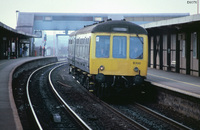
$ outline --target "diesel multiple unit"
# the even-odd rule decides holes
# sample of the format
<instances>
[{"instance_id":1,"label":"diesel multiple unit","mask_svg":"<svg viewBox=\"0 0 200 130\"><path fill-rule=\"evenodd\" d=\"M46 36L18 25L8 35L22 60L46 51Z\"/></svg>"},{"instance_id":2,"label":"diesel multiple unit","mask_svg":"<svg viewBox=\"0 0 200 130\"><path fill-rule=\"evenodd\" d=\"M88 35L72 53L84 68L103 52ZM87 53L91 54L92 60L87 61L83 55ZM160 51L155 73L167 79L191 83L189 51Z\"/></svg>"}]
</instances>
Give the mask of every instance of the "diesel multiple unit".
<instances>
[{"instance_id":1,"label":"diesel multiple unit","mask_svg":"<svg viewBox=\"0 0 200 130\"><path fill-rule=\"evenodd\" d=\"M109 21L103 22L85 27L77 31L70 34L68 49L68 60L70 65L69 72L77 78L83 86L91 90L95 90L95 93L99 96L101 96L112 89L117 89L130 88L142 84L147 74L148 54L148 40L147 31L143 28L133 23L121 20L123 21Z\"/></svg>"}]
</instances>

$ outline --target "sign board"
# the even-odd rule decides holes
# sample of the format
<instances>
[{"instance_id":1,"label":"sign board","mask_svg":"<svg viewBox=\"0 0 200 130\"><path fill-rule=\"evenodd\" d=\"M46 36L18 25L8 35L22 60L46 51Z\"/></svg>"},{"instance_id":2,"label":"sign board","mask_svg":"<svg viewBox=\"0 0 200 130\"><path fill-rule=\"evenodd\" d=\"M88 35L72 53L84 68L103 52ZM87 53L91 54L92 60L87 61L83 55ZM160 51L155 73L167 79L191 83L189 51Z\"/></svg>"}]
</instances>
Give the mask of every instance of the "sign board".
<instances>
[{"instance_id":1,"label":"sign board","mask_svg":"<svg viewBox=\"0 0 200 130\"><path fill-rule=\"evenodd\" d=\"M22 39L21 38L20 43L25 44L30 44L31 43L29 39Z\"/></svg>"},{"instance_id":2,"label":"sign board","mask_svg":"<svg viewBox=\"0 0 200 130\"><path fill-rule=\"evenodd\" d=\"M40 30L35 30L34 33L38 38L42 38L42 31Z\"/></svg>"}]
</instances>

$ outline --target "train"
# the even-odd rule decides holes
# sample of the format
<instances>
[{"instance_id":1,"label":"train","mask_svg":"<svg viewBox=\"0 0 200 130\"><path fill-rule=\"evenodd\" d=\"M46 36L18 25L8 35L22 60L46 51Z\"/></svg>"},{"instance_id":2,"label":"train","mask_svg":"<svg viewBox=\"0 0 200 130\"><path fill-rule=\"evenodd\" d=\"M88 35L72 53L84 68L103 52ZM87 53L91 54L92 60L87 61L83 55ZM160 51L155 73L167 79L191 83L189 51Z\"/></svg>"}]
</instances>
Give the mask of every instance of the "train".
<instances>
[{"instance_id":1,"label":"train","mask_svg":"<svg viewBox=\"0 0 200 130\"><path fill-rule=\"evenodd\" d=\"M118 91L125 90L137 87L140 87L143 83L147 75L148 57L148 35L146 30L142 27L136 24L123 20L109 20L105 21L91 25L86 26L83 28L74 32L69 35L68 50L69 73L73 75L80 83L82 85L90 91L94 93L99 97L105 97L109 95L114 91Z\"/></svg>"}]
</instances>

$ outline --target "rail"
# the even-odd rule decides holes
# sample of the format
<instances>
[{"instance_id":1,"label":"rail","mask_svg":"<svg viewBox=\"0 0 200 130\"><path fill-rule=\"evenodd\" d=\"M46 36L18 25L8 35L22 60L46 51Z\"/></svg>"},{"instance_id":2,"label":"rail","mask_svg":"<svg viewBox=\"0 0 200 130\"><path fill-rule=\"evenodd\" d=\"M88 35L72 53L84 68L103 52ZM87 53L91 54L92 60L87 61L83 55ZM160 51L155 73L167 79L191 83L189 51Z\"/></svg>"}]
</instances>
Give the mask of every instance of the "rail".
<instances>
[{"instance_id":1,"label":"rail","mask_svg":"<svg viewBox=\"0 0 200 130\"><path fill-rule=\"evenodd\" d=\"M62 104L64 105L66 109L75 120L83 129L93 130L77 115L70 107L62 98L56 90L51 80L51 73L57 68L63 65L63 64L60 65L55 67L50 71L49 76L49 81L53 91Z\"/></svg>"},{"instance_id":2,"label":"rail","mask_svg":"<svg viewBox=\"0 0 200 130\"><path fill-rule=\"evenodd\" d=\"M192 129L178 122L163 115L150 109L145 106L138 103L135 103L135 105L144 111L145 111L150 114L160 119L161 120L162 120L174 126L179 129L183 129L192 130Z\"/></svg>"}]
</instances>

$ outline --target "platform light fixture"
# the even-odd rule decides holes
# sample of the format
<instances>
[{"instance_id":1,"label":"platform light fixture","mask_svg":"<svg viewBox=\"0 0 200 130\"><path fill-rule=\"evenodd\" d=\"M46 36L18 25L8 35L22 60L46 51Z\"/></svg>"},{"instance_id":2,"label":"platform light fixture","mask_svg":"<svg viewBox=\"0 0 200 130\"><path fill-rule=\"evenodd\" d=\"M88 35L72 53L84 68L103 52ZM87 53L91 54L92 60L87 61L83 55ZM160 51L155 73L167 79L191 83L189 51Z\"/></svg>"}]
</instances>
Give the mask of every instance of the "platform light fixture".
<instances>
[{"instance_id":1,"label":"platform light fixture","mask_svg":"<svg viewBox=\"0 0 200 130\"><path fill-rule=\"evenodd\" d=\"M17 29L17 24L18 20L19 10L16 10L16 27Z\"/></svg>"}]
</instances>

